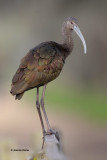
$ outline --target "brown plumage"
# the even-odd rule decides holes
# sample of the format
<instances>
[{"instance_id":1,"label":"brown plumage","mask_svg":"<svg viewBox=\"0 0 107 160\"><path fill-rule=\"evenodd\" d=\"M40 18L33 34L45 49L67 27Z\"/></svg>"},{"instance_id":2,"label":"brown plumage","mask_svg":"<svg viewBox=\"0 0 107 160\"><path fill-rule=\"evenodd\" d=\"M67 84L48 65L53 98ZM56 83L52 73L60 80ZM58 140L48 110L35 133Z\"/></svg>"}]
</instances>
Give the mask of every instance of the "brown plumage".
<instances>
[{"instance_id":1,"label":"brown plumage","mask_svg":"<svg viewBox=\"0 0 107 160\"><path fill-rule=\"evenodd\" d=\"M22 58L21 62L12 80L11 90L11 94L16 96L16 99L21 99L25 91L27 91L33 88L37 88L36 106L38 111L42 127L43 135L44 137L46 133L50 134L54 133L51 128L48 120L44 106L44 99L46 87L46 84L58 77L64 65L66 57L69 55L73 48L72 31L73 30L76 32L82 41L84 46L84 51L86 54L86 46L85 41L82 34L77 26L75 18L70 17L65 21L64 22L62 26L62 32L64 37L64 41L63 44L59 44L55 42L49 41L51 42L44 42L40 44L34 48L29 51L24 58ZM44 115L47 126L47 132L46 132L43 121L40 108L40 104L41 105ZM39 88L40 86L44 86L42 96L40 103L39 102Z\"/></svg>"},{"instance_id":2,"label":"brown plumage","mask_svg":"<svg viewBox=\"0 0 107 160\"><path fill-rule=\"evenodd\" d=\"M42 86L55 79L60 73L63 67L65 58L64 55L66 51L66 47L64 50L64 48L62 49L61 45L56 44L58 43L53 42L49 41L51 42L46 42L42 43L33 49L29 51L26 56L22 59L19 67L14 76L12 80L12 86L11 91L12 95L16 95L16 99L21 99L25 91L29 90L33 88Z\"/></svg>"}]
</instances>

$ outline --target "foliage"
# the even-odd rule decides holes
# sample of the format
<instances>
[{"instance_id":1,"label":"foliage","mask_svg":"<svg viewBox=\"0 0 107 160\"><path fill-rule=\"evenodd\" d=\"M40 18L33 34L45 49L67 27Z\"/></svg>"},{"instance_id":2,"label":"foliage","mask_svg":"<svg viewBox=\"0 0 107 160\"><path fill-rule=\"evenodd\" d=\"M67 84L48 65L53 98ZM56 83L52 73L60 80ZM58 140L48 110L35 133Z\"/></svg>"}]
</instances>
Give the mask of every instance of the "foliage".
<instances>
[{"instance_id":1,"label":"foliage","mask_svg":"<svg viewBox=\"0 0 107 160\"><path fill-rule=\"evenodd\" d=\"M83 114L90 119L92 119L101 123L103 122L103 123L107 121L107 101L106 94L99 92L98 93L95 89L94 92L92 89L88 90L81 90L72 88L68 88L60 87L62 86L57 87L53 85L52 87L47 86L49 87L47 89L45 102L47 106L51 106L52 111L53 109L58 111L59 110L63 111L67 113L73 112L78 112L79 114ZM27 98L35 101L35 89L31 91L28 92L26 96Z\"/></svg>"}]
</instances>

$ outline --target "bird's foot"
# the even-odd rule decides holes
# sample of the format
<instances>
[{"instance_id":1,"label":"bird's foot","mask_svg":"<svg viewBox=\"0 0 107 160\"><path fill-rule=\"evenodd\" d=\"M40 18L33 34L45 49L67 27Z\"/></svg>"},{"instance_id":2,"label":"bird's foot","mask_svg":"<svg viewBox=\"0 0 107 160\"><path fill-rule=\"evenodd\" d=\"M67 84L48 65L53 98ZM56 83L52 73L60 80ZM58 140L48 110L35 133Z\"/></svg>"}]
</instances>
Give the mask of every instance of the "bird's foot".
<instances>
[{"instance_id":1,"label":"bird's foot","mask_svg":"<svg viewBox=\"0 0 107 160\"><path fill-rule=\"evenodd\" d=\"M46 132L45 130L43 133L43 137L42 150L44 148L45 136L50 135L55 135L56 139L59 141L60 141L60 137L58 132L52 129L51 129Z\"/></svg>"},{"instance_id":2,"label":"bird's foot","mask_svg":"<svg viewBox=\"0 0 107 160\"><path fill-rule=\"evenodd\" d=\"M50 129L44 134L46 135L50 135L55 134L56 131L52 130L54 129Z\"/></svg>"},{"instance_id":3,"label":"bird's foot","mask_svg":"<svg viewBox=\"0 0 107 160\"><path fill-rule=\"evenodd\" d=\"M52 129L48 130L45 134L46 137L46 135L50 135L54 134L57 140L60 141L59 133L56 131Z\"/></svg>"}]
</instances>

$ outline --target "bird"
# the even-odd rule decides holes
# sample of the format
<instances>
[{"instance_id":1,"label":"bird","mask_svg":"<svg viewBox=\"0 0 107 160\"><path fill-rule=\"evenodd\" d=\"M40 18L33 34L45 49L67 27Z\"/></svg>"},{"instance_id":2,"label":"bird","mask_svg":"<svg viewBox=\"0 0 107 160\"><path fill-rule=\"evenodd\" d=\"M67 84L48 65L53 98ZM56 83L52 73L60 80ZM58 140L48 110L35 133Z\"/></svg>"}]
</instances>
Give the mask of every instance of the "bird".
<instances>
[{"instance_id":1,"label":"bird","mask_svg":"<svg viewBox=\"0 0 107 160\"><path fill-rule=\"evenodd\" d=\"M73 17L69 17L63 22L62 27L63 42L62 44L52 41L43 42L39 44L28 52L21 60L19 67L13 77L11 86L11 90L10 92L15 98L16 99L20 100L25 92L34 88L38 89L37 90L36 97L36 108L37 108L41 124L43 134L43 138L46 134L55 134L50 125L46 112L44 104L44 100L46 89L47 84L57 78L60 74L62 70L65 63L66 58L69 56L73 49L74 43L73 45L72 30L73 32L74 30L81 40L83 44L84 49L84 53L86 53L87 48L86 47L86 43L84 38L77 24L77 20ZM40 102L39 100L39 88L43 86L43 90L41 98ZM47 125L47 130L46 130L42 116L41 110L41 108L45 119L46 127Z\"/></svg>"}]
</instances>

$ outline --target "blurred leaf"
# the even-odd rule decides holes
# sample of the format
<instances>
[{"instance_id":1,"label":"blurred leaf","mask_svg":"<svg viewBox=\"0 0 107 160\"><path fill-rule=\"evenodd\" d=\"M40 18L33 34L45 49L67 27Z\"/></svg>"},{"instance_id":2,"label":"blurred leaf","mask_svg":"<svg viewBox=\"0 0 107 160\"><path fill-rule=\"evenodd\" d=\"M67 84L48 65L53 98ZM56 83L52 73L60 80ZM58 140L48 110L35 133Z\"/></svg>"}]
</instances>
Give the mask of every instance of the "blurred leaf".
<instances>
[{"instance_id":1,"label":"blurred leaf","mask_svg":"<svg viewBox=\"0 0 107 160\"><path fill-rule=\"evenodd\" d=\"M90 89L91 90L82 90L71 88L65 88L60 86L58 87L53 86L51 87L47 87L45 102L46 106L50 106L51 104L51 109L57 110L68 113L75 111L73 112L78 112L79 114L83 114L91 120L97 121L101 123L105 123L107 120L107 98L106 93L104 94L100 92L94 91ZM35 95L36 90L35 92L36 89L33 90L26 94L27 98L35 101L36 93ZM40 90L42 90L41 88Z\"/></svg>"}]
</instances>

